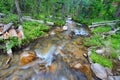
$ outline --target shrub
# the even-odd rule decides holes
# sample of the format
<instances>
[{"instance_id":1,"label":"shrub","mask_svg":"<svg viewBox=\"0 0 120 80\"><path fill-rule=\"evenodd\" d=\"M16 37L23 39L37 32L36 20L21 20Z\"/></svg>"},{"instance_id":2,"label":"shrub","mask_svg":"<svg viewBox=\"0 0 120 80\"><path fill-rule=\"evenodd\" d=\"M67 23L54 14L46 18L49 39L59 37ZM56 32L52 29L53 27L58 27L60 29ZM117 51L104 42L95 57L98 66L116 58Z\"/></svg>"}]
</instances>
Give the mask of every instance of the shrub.
<instances>
[{"instance_id":1,"label":"shrub","mask_svg":"<svg viewBox=\"0 0 120 80\"><path fill-rule=\"evenodd\" d=\"M30 39L28 40L33 39L34 39L42 35L45 35L45 31L46 31L51 27L44 25L46 24L41 24L37 22L33 21L25 21L24 23L23 21L23 26L26 39Z\"/></svg>"}]
</instances>

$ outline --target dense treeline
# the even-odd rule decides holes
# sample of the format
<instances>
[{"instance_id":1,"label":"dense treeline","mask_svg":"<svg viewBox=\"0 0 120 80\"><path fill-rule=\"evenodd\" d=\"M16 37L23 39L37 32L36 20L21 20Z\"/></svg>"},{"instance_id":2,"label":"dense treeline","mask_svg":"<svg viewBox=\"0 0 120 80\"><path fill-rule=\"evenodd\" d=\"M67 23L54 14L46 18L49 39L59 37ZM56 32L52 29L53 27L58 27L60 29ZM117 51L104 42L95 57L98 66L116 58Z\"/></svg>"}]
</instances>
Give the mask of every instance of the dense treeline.
<instances>
[{"instance_id":1,"label":"dense treeline","mask_svg":"<svg viewBox=\"0 0 120 80\"><path fill-rule=\"evenodd\" d=\"M120 14L120 1L118 0L1 0L0 5L0 11L4 13L9 13L9 12L13 13L17 13L15 5L15 1L19 1L20 11L21 9L22 15L29 15L39 19L40 18L44 18L52 16L54 17L52 18L59 17L63 19L67 16L69 15L73 17L76 20L80 21L87 18L94 18L98 17L104 19L113 19L119 16Z\"/></svg>"}]
</instances>

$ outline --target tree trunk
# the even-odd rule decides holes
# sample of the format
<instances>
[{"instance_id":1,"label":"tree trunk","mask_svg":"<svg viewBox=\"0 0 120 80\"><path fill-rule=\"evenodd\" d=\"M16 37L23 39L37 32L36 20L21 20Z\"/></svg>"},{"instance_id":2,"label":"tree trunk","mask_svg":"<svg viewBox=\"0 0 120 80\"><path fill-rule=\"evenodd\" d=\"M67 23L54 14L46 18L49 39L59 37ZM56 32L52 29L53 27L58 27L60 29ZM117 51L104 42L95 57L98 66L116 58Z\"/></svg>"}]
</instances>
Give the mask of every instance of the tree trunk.
<instances>
[{"instance_id":1,"label":"tree trunk","mask_svg":"<svg viewBox=\"0 0 120 80\"><path fill-rule=\"evenodd\" d=\"M81 0L79 4L78 15L78 19L80 16L80 15L82 8L82 0Z\"/></svg>"},{"instance_id":2,"label":"tree trunk","mask_svg":"<svg viewBox=\"0 0 120 80\"><path fill-rule=\"evenodd\" d=\"M65 16L65 5L63 1L62 6L62 17L64 20Z\"/></svg>"},{"instance_id":3,"label":"tree trunk","mask_svg":"<svg viewBox=\"0 0 120 80\"><path fill-rule=\"evenodd\" d=\"M24 0L20 1L22 2L22 8L24 11L28 10L26 8L26 1Z\"/></svg>"},{"instance_id":4,"label":"tree trunk","mask_svg":"<svg viewBox=\"0 0 120 80\"><path fill-rule=\"evenodd\" d=\"M120 16L120 3L119 1L117 10L115 14L116 17Z\"/></svg>"},{"instance_id":5,"label":"tree trunk","mask_svg":"<svg viewBox=\"0 0 120 80\"><path fill-rule=\"evenodd\" d=\"M40 13L40 6L41 0L37 0L37 13Z\"/></svg>"},{"instance_id":6,"label":"tree trunk","mask_svg":"<svg viewBox=\"0 0 120 80\"><path fill-rule=\"evenodd\" d=\"M18 0L15 0L15 4L17 11L17 12L19 16L19 21L22 22L23 21L22 18L21 10L20 9Z\"/></svg>"}]
</instances>

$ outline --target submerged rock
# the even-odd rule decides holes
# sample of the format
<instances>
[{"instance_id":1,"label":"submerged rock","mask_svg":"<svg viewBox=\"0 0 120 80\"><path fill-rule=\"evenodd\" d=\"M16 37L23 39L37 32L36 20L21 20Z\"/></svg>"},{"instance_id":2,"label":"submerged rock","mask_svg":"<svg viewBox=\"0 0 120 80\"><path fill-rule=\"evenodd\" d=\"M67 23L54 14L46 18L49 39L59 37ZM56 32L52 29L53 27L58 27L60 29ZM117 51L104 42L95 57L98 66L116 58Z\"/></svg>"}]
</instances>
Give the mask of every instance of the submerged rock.
<instances>
[{"instance_id":1,"label":"submerged rock","mask_svg":"<svg viewBox=\"0 0 120 80\"><path fill-rule=\"evenodd\" d=\"M63 31L62 28L58 27L57 26L55 30L58 32L62 32Z\"/></svg>"},{"instance_id":2,"label":"submerged rock","mask_svg":"<svg viewBox=\"0 0 120 80\"><path fill-rule=\"evenodd\" d=\"M20 56L20 65L24 65L31 62L37 58L37 57L33 51L24 51Z\"/></svg>"},{"instance_id":3,"label":"submerged rock","mask_svg":"<svg viewBox=\"0 0 120 80\"><path fill-rule=\"evenodd\" d=\"M38 57L44 60L45 63L46 61L46 66L45 64L46 67L51 65L52 62L54 57L52 56L54 56L54 52L56 49L56 45L51 45L50 43L50 47L48 44L48 51L46 51L44 52L39 49L35 49L35 50L37 57Z\"/></svg>"}]
</instances>

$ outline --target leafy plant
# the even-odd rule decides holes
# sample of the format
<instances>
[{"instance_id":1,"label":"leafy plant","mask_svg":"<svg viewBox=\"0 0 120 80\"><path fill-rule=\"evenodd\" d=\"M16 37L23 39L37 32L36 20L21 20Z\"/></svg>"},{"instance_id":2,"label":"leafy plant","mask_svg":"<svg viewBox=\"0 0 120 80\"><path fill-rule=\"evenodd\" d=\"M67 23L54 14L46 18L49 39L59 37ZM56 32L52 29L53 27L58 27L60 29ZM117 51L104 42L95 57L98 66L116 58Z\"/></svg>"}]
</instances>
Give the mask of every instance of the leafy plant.
<instances>
[{"instance_id":1,"label":"leafy plant","mask_svg":"<svg viewBox=\"0 0 120 80\"><path fill-rule=\"evenodd\" d=\"M26 39L28 39L28 40L37 38L38 36L45 35L45 31L46 31L51 27L44 25L46 24L41 24L37 22L33 21L27 21L23 22L24 33L25 33Z\"/></svg>"},{"instance_id":2,"label":"leafy plant","mask_svg":"<svg viewBox=\"0 0 120 80\"><path fill-rule=\"evenodd\" d=\"M14 48L12 47L18 46L19 42L17 37L12 37L10 36L6 41L6 48L9 49Z\"/></svg>"},{"instance_id":3,"label":"leafy plant","mask_svg":"<svg viewBox=\"0 0 120 80\"><path fill-rule=\"evenodd\" d=\"M108 25L105 26L101 26L97 27L91 31L94 33L99 33L97 32L101 33L110 31L112 29L111 26L106 26Z\"/></svg>"},{"instance_id":4,"label":"leafy plant","mask_svg":"<svg viewBox=\"0 0 120 80\"><path fill-rule=\"evenodd\" d=\"M86 37L85 40L84 45L87 46L99 46L103 45L103 40L101 36L102 35L96 34L94 34L94 35L90 37Z\"/></svg>"},{"instance_id":5,"label":"leafy plant","mask_svg":"<svg viewBox=\"0 0 120 80\"><path fill-rule=\"evenodd\" d=\"M113 59L111 58L116 59L118 58L118 53L114 52L110 53L110 58Z\"/></svg>"},{"instance_id":6,"label":"leafy plant","mask_svg":"<svg viewBox=\"0 0 120 80\"><path fill-rule=\"evenodd\" d=\"M107 67L112 68L113 67L112 62L112 60L111 60L106 57L99 54L96 54L94 50L92 50L92 54L90 56L91 59L95 62Z\"/></svg>"},{"instance_id":7,"label":"leafy plant","mask_svg":"<svg viewBox=\"0 0 120 80\"><path fill-rule=\"evenodd\" d=\"M2 19L2 22L5 23L13 22L13 23L17 24L18 20L18 15L9 13L7 16Z\"/></svg>"}]
</instances>

